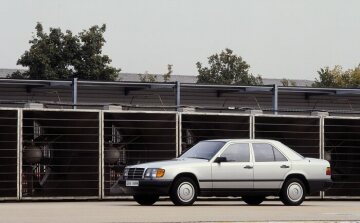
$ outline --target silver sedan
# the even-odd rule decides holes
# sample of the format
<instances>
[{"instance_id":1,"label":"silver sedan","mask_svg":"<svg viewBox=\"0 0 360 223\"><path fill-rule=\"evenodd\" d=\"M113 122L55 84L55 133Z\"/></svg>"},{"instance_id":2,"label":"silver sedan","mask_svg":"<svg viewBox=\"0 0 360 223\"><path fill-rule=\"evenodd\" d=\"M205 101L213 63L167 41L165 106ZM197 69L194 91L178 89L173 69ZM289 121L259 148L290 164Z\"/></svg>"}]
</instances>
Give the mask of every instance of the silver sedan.
<instances>
[{"instance_id":1,"label":"silver sedan","mask_svg":"<svg viewBox=\"0 0 360 223\"><path fill-rule=\"evenodd\" d=\"M306 195L317 193L330 187L332 183L330 165L328 161L324 160L304 157L280 142L274 140L226 139L200 141L179 157L172 160L146 163L126 167L123 178L119 180L119 185L125 187L128 195L132 195L137 202L142 205L152 205L162 196L169 196L175 205L192 205L198 196L217 196L221 197L234 196L240 196L248 205L258 205L264 201L267 196L279 196L281 201L286 205L300 205L304 200Z\"/></svg>"}]
</instances>

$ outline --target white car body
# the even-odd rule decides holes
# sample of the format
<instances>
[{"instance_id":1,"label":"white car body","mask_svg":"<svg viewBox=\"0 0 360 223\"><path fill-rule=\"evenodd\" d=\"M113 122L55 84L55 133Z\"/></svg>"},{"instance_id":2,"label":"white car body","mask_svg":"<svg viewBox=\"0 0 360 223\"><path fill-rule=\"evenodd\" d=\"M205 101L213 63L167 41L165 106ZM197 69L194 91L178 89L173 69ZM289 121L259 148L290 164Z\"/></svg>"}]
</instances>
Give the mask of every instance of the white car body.
<instances>
[{"instance_id":1,"label":"white car body","mask_svg":"<svg viewBox=\"0 0 360 223\"><path fill-rule=\"evenodd\" d=\"M172 160L146 163L126 167L127 175L121 182L126 186L126 181L140 181L132 185L128 183L129 194L156 193L159 195L168 195L174 180L181 176L186 176L192 178L197 183L198 189L198 194L202 196L235 196L256 195L268 196L273 195L278 196L286 180L292 177L298 178L302 180L306 190L306 194L312 194L328 188L331 184L331 176L327 172L327 168L331 168L329 162L325 160L310 158L305 158L283 144L275 140L255 139L220 139L218 140L208 140L205 142L220 142L224 144L211 159L184 158L180 157ZM221 156L231 145L236 146L240 145L244 147L248 146L250 154L249 159L243 162L217 162L217 158ZM282 161L262 162L257 161L255 155L253 146L273 147L274 158L278 155ZM159 178L146 179L145 174L146 170L151 168L164 170L164 175ZM136 179L129 177L129 171L136 169L143 170L143 174ZM275 154L277 149L283 156L277 154Z\"/></svg>"}]
</instances>

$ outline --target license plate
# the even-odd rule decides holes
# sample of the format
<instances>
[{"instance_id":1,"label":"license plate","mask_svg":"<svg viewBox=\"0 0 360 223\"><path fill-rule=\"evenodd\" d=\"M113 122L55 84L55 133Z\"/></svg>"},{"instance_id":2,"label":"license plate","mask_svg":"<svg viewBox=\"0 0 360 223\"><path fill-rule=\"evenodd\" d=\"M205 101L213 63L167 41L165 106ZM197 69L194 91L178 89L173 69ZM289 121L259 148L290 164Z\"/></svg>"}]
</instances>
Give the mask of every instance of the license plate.
<instances>
[{"instance_id":1,"label":"license plate","mask_svg":"<svg viewBox=\"0 0 360 223\"><path fill-rule=\"evenodd\" d=\"M126 186L131 187L135 187L139 186L139 181L135 180L127 180L126 182Z\"/></svg>"}]
</instances>

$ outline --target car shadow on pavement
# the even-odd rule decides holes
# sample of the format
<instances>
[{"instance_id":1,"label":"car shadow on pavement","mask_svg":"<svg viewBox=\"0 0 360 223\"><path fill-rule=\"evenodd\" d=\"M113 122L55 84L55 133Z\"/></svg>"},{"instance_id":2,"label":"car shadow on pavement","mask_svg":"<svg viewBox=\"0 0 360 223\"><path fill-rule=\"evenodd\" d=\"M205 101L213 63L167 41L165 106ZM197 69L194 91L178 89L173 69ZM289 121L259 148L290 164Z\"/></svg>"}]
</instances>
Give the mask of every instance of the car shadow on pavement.
<instances>
[{"instance_id":1,"label":"car shadow on pavement","mask_svg":"<svg viewBox=\"0 0 360 223\"><path fill-rule=\"evenodd\" d=\"M286 206L280 203L278 204L265 204L257 205L253 206L242 203L237 204L235 203L225 204L227 203L217 204L209 204L211 203L199 204L195 203L191 206L176 206L170 203L163 204L159 203L157 205L157 203L155 204L147 207L168 207L170 206L183 208L181 207L213 207L220 206L218 207L225 206L237 206L260 207L271 207L278 206L289 207L293 207L291 206ZM145 207L147 206L142 206L136 203L132 204L117 204L115 205L122 206L134 206ZM309 205L303 204L299 207L304 206L308 207L311 206L315 206L313 205Z\"/></svg>"}]
</instances>

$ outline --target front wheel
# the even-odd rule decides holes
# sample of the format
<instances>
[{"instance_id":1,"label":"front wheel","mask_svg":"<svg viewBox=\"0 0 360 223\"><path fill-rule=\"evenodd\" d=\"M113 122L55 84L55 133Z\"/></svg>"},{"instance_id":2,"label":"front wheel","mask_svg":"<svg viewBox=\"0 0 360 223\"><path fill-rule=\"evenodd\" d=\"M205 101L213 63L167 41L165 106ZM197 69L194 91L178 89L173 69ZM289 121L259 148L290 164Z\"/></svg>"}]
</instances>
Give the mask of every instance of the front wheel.
<instances>
[{"instance_id":1,"label":"front wheel","mask_svg":"<svg viewBox=\"0 0 360 223\"><path fill-rule=\"evenodd\" d=\"M249 205L258 205L262 203L265 199L265 197L263 196L242 196L243 201Z\"/></svg>"},{"instance_id":2,"label":"front wheel","mask_svg":"<svg viewBox=\"0 0 360 223\"><path fill-rule=\"evenodd\" d=\"M191 178L185 177L179 177L173 184L170 193L170 198L175 205L180 205L185 206L192 205L195 201L196 200L198 191L196 183Z\"/></svg>"},{"instance_id":3,"label":"front wheel","mask_svg":"<svg viewBox=\"0 0 360 223\"><path fill-rule=\"evenodd\" d=\"M133 195L134 199L137 203L141 205L148 206L152 205L156 202L158 201L159 197L158 195Z\"/></svg>"},{"instance_id":4,"label":"front wheel","mask_svg":"<svg viewBox=\"0 0 360 223\"><path fill-rule=\"evenodd\" d=\"M284 184L282 190L280 194L280 199L285 205L294 206L300 205L304 200L305 198L305 188L304 184L301 180L296 178L294 178L287 180Z\"/></svg>"}]
</instances>

